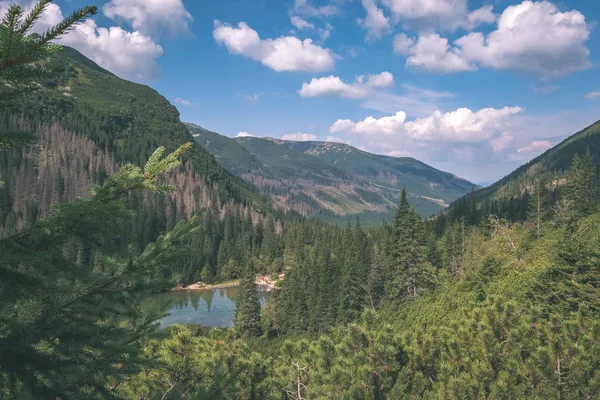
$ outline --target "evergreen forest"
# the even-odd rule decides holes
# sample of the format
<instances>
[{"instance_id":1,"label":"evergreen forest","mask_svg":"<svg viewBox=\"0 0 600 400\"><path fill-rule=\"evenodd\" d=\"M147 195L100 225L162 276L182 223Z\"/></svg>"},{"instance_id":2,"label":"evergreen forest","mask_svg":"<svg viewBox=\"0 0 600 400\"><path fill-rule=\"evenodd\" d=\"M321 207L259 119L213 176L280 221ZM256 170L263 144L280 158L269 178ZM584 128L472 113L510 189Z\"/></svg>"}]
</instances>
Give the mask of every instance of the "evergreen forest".
<instances>
[{"instance_id":1,"label":"evergreen forest","mask_svg":"<svg viewBox=\"0 0 600 400\"><path fill-rule=\"evenodd\" d=\"M120 79L70 48L57 45L55 40L96 14L97 7L82 7L42 35L31 31L51 1L41 0L27 12L17 5L9 7L0 24L0 399L259 400L544 399L599 399L600 391L600 122L588 127L490 187L467 194L433 216L424 217L407 191L402 189L391 221L365 227L359 216L343 226L279 208L252 183L228 172L190 133L171 104L151 88ZM231 328L208 328L198 323L159 328L168 307L144 308L147 296L199 283L210 286L233 282L240 287ZM257 294L257 275L271 277L275 282L264 308Z\"/></svg>"}]
</instances>

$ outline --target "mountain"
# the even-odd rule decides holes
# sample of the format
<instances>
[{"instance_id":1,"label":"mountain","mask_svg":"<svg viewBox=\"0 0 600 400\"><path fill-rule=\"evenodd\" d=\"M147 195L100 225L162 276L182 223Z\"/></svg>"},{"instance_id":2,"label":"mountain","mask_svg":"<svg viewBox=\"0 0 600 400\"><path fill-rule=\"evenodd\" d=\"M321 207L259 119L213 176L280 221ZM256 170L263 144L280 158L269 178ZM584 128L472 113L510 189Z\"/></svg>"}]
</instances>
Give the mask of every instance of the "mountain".
<instances>
[{"instance_id":1,"label":"mountain","mask_svg":"<svg viewBox=\"0 0 600 400\"><path fill-rule=\"evenodd\" d=\"M396 207L402 188L406 188L412 204L425 216L441 211L448 203L479 187L472 183L436 169L412 158L399 158L370 154L345 144L325 142L298 142L270 138L242 137L234 139L187 124L196 141L209 151L227 170L251 183L270 197L277 208L297 211L305 215L314 215L327 220L340 221L359 215L368 223L380 223L383 218L390 218Z\"/></svg>"},{"instance_id":2,"label":"mountain","mask_svg":"<svg viewBox=\"0 0 600 400\"><path fill-rule=\"evenodd\" d=\"M467 214L479 214L479 217L485 218L487 214L494 213L511 219L524 220L527 209L527 198L536 181L542 182L550 193L551 199L556 197L556 193L566 182L567 172L572 163L575 154L582 156L589 150L593 164L600 168L600 121L597 122L570 136L560 143L488 187L476 191L456 201L447 209L453 219L461 218Z\"/></svg>"},{"instance_id":3,"label":"mountain","mask_svg":"<svg viewBox=\"0 0 600 400\"><path fill-rule=\"evenodd\" d=\"M55 56L55 62L64 71L55 78L45 82L44 88L0 114L0 127L6 131L28 131L34 138L33 144L24 148L0 152L0 229L20 226L26 220L48 214L56 204L88 196L92 184L99 184L121 165L128 163L143 165L151 153L159 146L165 146L167 151L172 151L187 142L195 143L183 157L183 166L169 176L167 183L177 186L177 190L165 197L153 196L131 200L138 202L148 212L143 216L145 227L140 226L140 247L177 220L201 209L227 203L253 206L259 209L269 208L268 202L250 185L223 169L210 153L194 141L187 127L180 121L177 109L166 99L150 87L121 79L100 67L73 49L65 48Z\"/></svg>"}]
</instances>

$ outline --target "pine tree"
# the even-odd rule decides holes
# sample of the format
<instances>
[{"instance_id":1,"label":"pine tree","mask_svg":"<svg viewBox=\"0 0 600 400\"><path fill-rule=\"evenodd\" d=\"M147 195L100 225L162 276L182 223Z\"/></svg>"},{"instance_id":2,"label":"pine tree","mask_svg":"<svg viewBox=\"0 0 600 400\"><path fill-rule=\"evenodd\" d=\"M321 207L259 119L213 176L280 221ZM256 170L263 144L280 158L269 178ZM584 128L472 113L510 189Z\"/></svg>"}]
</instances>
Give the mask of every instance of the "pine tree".
<instances>
[{"instance_id":1,"label":"pine tree","mask_svg":"<svg viewBox=\"0 0 600 400\"><path fill-rule=\"evenodd\" d=\"M237 333L241 336L259 336L262 334L261 317L261 306L257 291L256 278L254 267L250 259L243 270L240 282L240 288L236 305L234 320L234 326Z\"/></svg>"}]
</instances>

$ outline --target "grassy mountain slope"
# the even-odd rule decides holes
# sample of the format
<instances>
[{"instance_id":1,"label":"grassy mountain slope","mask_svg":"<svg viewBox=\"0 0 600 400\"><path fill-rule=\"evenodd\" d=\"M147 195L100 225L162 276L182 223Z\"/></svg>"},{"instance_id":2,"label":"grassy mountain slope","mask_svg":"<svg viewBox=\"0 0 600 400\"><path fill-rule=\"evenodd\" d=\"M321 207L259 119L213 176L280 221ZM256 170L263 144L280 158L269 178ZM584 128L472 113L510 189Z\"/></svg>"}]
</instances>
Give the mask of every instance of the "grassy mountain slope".
<instances>
[{"instance_id":1,"label":"grassy mountain slope","mask_svg":"<svg viewBox=\"0 0 600 400\"><path fill-rule=\"evenodd\" d=\"M233 139L187 124L196 140L217 158L226 169L252 183L270 196L277 207L296 211L336 222L360 215L366 223L380 223L384 218L389 219L393 213L402 188L407 188L412 203L424 215L430 215L442 209L445 205L475 188L473 184L447 173L437 170L411 158L396 158L371 154L344 144L323 142L298 142L267 138L246 137Z\"/></svg>"},{"instance_id":2,"label":"grassy mountain slope","mask_svg":"<svg viewBox=\"0 0 600 400\"><path fill-rule=\"evenodd\" d=\"M235 174L241 174L254 171L258 172L262 170L262 164L243 146L233 139L210 131L189 123L185 123L195 140L206 149L210 149L210 151L221 165L225 166L231 172Z\"/></svg>"},{"instance_id":3,"label":"grassy mountain slope","mask_svg":"<svg viewBox=\"0 0 600 400\"><path fill-rule=\"evenodd\" d=\"M288 142L283 143L287 146L301 152L312 155L327 163L354 175L369 180L374 180L386 185L391 185L397 187L404 187L409 191L417 193L428 193L430 197L440 199L449 202L477 187L470 182L434 168L413 158L407 157L392 157L368 153L357 149L347 144L324 142Z\"/></svg>"}]
</instances>

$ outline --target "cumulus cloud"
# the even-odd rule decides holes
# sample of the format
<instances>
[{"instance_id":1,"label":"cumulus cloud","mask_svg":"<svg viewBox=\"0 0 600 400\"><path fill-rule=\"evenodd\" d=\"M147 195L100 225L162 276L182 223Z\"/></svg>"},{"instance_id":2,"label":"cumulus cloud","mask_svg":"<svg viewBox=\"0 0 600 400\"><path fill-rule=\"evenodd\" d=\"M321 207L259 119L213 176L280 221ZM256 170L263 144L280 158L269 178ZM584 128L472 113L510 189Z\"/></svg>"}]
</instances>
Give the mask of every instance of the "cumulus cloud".
<instances>
[{"instance_id":1,"label":"cumulus cloud","mask_svg":"<svg viewBox=\"0 0 600 400\"><path fill-rule=\"evenodd\" d=\"M472 71L477 69L477 67L463 58L457 49L450 48L447 38L444 38L437 34L430 34L425 36L420 36L414 45L404 51L411 55L406 59L406 66L426 70L430 72L441 73L451 73L463 71ZM395 42L395 48L400 46L396 43L403 40L398 38Z\"/></svg>"},{"instance_id":2,"label":"cumulus cloud","mask_svg":"<svg viewBox=\"0 0 600 400\"><path fill-rule=\"evenodd\" d=\"M166 27L171 33L185 32L189 32L189 25L193 19L190 13L186 10L182 0L112 0L103 6L103 12L109 18L118 20L121 19L130 22L133 28L145 34L151 33L162 27Z\"/></svg>"},{"instance_id":3,"label":"cumulus cloud","mask_svg":"<svg viewBox=\"0 0 600 400\"><path fill-rule=\"evenodd\" d=\"M77 25L75 29L61 39L61 43L75 48L101 66L122 77L138 80L143 80L155 77L160 69L155 59L162 55L163 49L150 38L137 31L129 32L115 26L108 28L98 27L93 20L86 20L84 23Z\"/></svg>"},{"instance_id":4,"label":"cumulus cloud","mask_svg":"<svg viewBox=\"0 0 600 400\"><path fill-rule=\"evenodd\" d=\"M298 141L313 141L317 140L317 136L313 134L298 132L297 133L284 135L280 138L283 140Z\"/></svg>"},{"instance_id":5,"label":"cumulus cloud","mask_svg":"<svg viewBox=\"0 0 600 400\"><path fill-rule=\"evenodd\" d=\"M600 92L590 92L584 97L587 99L596 99L600 98Z\"/></svg>"},{"instance_id":6,"label":"cumulus cloud","mask_svg":"<svg viewBox=\"0 0 600 400\"><path fill-rule=\"evenodd\" d=\"M330 128L330 133L351 133L359 135L375 137L388 136L397 136L417 142L445 142L474 143L497 139L498 135L503 135L514 116L523 110L518 107L505 107L501 109L488 108L475 111L466 108L460 108L451 112L443 113L436 111L429 117L417 119L413 121L406 121L406 113L401 111L391 116L387 116L377 119L370 116L363 120L356 122L349 120L338 120Z\"/></svg>"},{"instance_id":7,"label":"cumulus cloud","mask_svg":"<svg viewBox=\"0 0 600 400\"><path fill-rule=\"evenodd\" d=\"M217 20L214 27L213 36L217 43L224 45L230 53L249 57L276 71L289 71L322 72L332 69L338 56L330 50L314 44L311 39L302 40L291 36L284 36L274 39L261 39L256 31L249 27L245 22L241 22L235 27Z\"/></svg>"},{"instance_id":8,"label":"cumulus cloud","mask_svg":"<svg viewBox=\"0 0 600 400\"><path fill-rule=\"evenodd\" d=\"M48 5L38 21L33 27L32 32L41 34L47 31L47 30L63 20L62 11L58 5L52 3ZM19 5L24 9L25 13L29 13L37 2L30 0L13 0L11 1L4 1L0 2L0 18L4 18L4 15L12 5Z\"/></svg>"},{"instance_id":9,"label":"cumulus cloud","mask_svg":"<svg viewBox=\"0 0 600 400\"><path fill-rule=\"evenodd\" d=\"M400 134L402 131L407 117L405 112L401 111L392 116L387 116L377 119L370 116L361 121L355 122L347 119L335 121L333 125L330 128L330 134L343 133L352 133L365 136L377 136L384 135L388 136L393 135Z\"/></svg>"},{"instance_id":10,"label":"cumulus cloud","mask_svg":"<svg viewBox=\"0 0 600 400\"><path fill-rule=\"evenodd\" d=\"M382 10L377 5L376 0L361 0L367 16L358 20L359 24L367 31L367 40L379 39L385 35L391 32L391 27L389 19L384 14Z\"/></svg>"},{"instance_id":11,"label":"cumulus cloud","mask_svg":"<svg viewBox=\"0 0 600 400\"><path fill-rule=\"evenodd\" d=\"M497 69L512 69L540 75L544 77L556 77L590 67L589 50L585 44L589 37L589 29L582 14L578 11L560 12L555 5L546 1L534 2L528 0L516 5L507 7L498 20L496 28L486 36L480 32L472 32L454 41L454 46L449 46L448 39L432 33L420 35L416 42L404 34L397 35L394 44L394 49L397 54L409 56L406 62L406 66L438 73L447 73L476 70L479 66Z\"/></svg>"},{"instance_id":12,"label":"cumulus cloud","mask_svg":"<svg viewBox=\"0 0 600 400\"><path fill-rule=\"evenodd\" d=\"M346 98L364 98L375 89L380 88L386 88L392 86L394 82L393 75L387 71L374 75L362 75L356 78L355 82L350 84L343 82L339 77L331 75L327 77L318 78L314 78L308 83L304 82L299 92L302 97L315 97L336 96Z\"/></svg>"},{"instance_id":13,"label":"cumulus cloud","mask_svg":"<svg viewBox=\"0 0 600 400\"><path fill-rule=\"evenodd\" d=\"M410 38L404 33L400 33L395 36L393 46L395 53L401 55L407 55L411 53L411 49L415 43L414 39Z\"/></svg>"},{"instance_id":14,"label":"cumulus cloud","mask_svg":"<svg viewBox=\"0 0 600 400\"><path fill-rule=\"evenodd\" d=\"M389 8L395 21L400 22L408 29L413 29L421 31L430 31L438 28L445 30L453 31L460 27L471 29L483 23L493 23L496 18L493 12L493 6L485 6L470 12L467 5L467 0L383 0L383 4Z\"/></svg>"},{"instance_id":15,"label":"cumulus cloud","mask_svg":"<svg viewBox=\"0 0 600 400\"><path fill-rule=\"evenodd\" d=\"M589 51L585 44L589 37L589 30L583 14L576 10L561 13L554 4L546 1L537 2L525 1L520 4L507 7L499 18L496 29L486 36L481 33L471 33L455 41L461 55L466 61L495 69L515 69L547 76L560 76L575 71L587 68L591 65L588 59Z\"/></svg>"},{"instance_id":16,"label":"cumulus cloud","mask_svg":"<svg viewBox=\"0 0 600 400\"><path fill-rule=\"evenodd\" d=\"M236 136L236 138L247 137L253 137L253 135L247 132L243 131L239 132Z\"/></svg>"}]
</instances>

